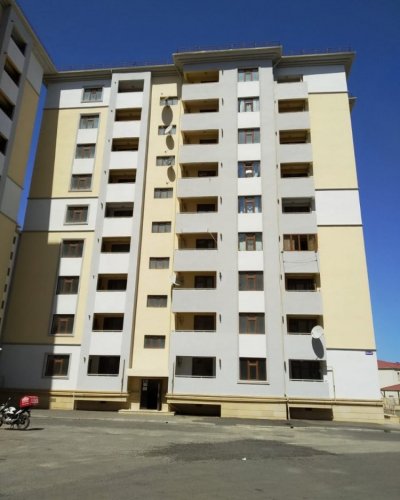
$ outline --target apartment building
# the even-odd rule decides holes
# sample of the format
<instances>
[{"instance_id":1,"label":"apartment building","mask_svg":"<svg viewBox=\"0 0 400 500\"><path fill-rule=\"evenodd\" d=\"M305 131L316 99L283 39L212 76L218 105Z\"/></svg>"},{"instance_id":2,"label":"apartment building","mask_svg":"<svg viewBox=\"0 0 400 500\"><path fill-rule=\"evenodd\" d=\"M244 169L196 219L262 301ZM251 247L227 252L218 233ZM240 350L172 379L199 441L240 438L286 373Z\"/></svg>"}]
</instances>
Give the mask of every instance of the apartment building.
<instances>
[{"instance_id":1,"label":"apartment building","mask_svg":"<svg viewBox=\"0 0 400 500\"><path fill-rule=\"evenodd\" d=\"M13 2L8 0L0 0L0 166L0 332L8 295L13 264L18 237L17 218L23 186L38 102L44 72L51 74L55 69L46 53L21 12Z\"/></svg>"},{"instance_id":2,"label":"apartment building","mask_svg":"<svg viewBox=\"0 0 400 500\"><path fill-rule=\"evenodd\" d=\"M289 417L332 418L338 420L379 421L383 420L352 136L347 78L354 54L349 53L285 56L279 46L255 48L176 53L170 65L52 73L45 76L47 95L24 229L21 236L3 335L1 374L4 390L35 390L50 407L194 412L226 416L280 419Z\"/></svg>"}]
</instances>

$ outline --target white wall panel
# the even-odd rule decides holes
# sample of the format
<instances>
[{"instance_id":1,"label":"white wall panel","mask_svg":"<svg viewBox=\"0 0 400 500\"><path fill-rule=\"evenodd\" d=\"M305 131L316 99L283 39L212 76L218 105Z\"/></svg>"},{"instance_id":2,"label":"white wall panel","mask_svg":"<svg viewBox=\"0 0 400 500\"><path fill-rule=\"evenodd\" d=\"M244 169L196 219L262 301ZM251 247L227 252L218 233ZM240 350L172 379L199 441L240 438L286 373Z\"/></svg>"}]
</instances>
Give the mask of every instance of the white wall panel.
<instances>
[{"instance_id":1,"label":"white wall panel","mask_svg":"<svg viewBox=\"0 0 400 500\"><path fill-rule=\"evenodd\" d=\"M267 349L266 336L263 334L239 334L239 357L250 358L267 358Z\"/></svg>"},{"instance_id":2,"label":"white wall panel","mask_svg":"<svg viewBox=\"0 0 400 500\"><path fill-rule=\"evenodd\" d=\"M264 265L263 252L261 251L238 251L238 270L241 271L249 270L256 271L261 271L264 269Z\"/></svg>"},{"instance_id":3,"label":"white wall panel","mask_svg":"<svg viewBox=\"0 0 400 500\"><path fill-rule=\"evenodd\" d=\"M260 160L261 158L261 148L260 144L238 144L238 161L243 161Z\"/></svg>"},{"instance_id":4,"label":"white wall panel","mask_svg":"<svg viewBox=\"0 0 400 500\"><path fill-rule=\"evenodd\" d=\"M260 95L260 86L258 81L251 81L247 82L238 82L237 93L238 97L256 97Z\"/></svg>"},{"instance_id":5,"label":"white wall panel","mask_svg":"<svg viewBox=\"0 0 400 500\"><path fill-rule=\"evenodd\" d=\"M239 291L239 312L265 312L264 295L264 291Z\"/></svg>"},{"instance_id":6,"label":"white wall panel","mask_svg":"<svg viewBox=\"0 0 400 500\"><path fill-rule=\"evenodd\" d=\"M237 114L238 118L238 127L239 129L244 128L259 128L260 126L260 113L258 112L241 112Z\"/></svg>"},{"instance_id":7,"label":"white wall panel","mask_svg":"<svg viewBox=\"0 0 400 500\"><path fill-rule=\"evenodd\" d=\"M317 223L319 225L361 225L362 223L358 190L326 190L322 191L316 191L315 196Z\"/></svg>"},{"instance_id":8,"label":"white wall panel","mask_svg":"<svg viewBox=\"0 0 400 500\"><path fill-rule=\"evenodd\" d=\"M43 73L43 69L33 53L31 53L30 57L26 76L28 81L30 82L35 91L39 94L41 89Z\"/></svg>"}]
</instances>

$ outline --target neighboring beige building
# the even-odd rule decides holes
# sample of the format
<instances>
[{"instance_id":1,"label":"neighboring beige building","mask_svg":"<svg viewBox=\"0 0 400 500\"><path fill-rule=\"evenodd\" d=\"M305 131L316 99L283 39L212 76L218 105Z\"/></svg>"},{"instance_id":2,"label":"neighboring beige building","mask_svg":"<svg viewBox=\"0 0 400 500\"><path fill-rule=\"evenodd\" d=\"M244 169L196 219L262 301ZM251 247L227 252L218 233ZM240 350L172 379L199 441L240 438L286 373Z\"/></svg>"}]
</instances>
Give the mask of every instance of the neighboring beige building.
<instances>
[{"instance_id":1,"label":"neighboring beige building","mask_svg":"<svg viewBox=\"0 0 400 500\"><path fill-rule=\"evenodd\" d=\"M383 421L352 136L347 78L354 54L349 53L285 56L281 46L177 53L170 65L59 72L47 66L44 78L47 94L24 228L20 238L3 329L0 375L4 391L34 391L40 395L42 404L55 408L122 409L132 411L169 411L277 419L295 417L378 422Z\"/></svg>"},{"instance_id":2,"label":"neighboring beige building","mask_svg":"<svg viewBox=\"0 0 400 500\"><path fill-rule=\"evenodd\" d=\"M55 68L19 8L10 0L0 0L0 166L0 336L4 313L8 295L18 235L17 226L17 218L23 186L38 102L44 72L51 73Z\"/></svg>"}]
</instances>

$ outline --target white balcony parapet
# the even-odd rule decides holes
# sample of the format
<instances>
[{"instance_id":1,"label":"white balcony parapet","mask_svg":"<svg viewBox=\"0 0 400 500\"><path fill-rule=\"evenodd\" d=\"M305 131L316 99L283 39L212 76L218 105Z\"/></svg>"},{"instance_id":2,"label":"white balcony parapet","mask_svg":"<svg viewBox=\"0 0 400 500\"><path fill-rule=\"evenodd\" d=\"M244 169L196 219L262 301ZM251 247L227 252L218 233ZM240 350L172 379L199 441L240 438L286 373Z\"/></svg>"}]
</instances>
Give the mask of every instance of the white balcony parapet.
<instances>
[{"instance_id":1,"label":"white balcony parapet","mask_svg":"<svg viewBox=\"0 0 400 500\"><path fill-rule=\"evenodd\" d=\"M181 131L207 130L218 129L221 127L221 117L219 112L206 112L204 113L195 113L183 114L181 117Z\"/></svg>"},{"instance_id":2,"label":"white balcony parapet","mask_svg":"<svg viewBox=\"0 0 400 500\"><path fill-rule=\"evenodd\" d=\"M100 253L99 269L98 273L105 274L127 274L129 271L129 253Z\"/></svg>"},{"instance_id":3,"label":"white balcony parapet","mask_svg":"<svg viewBox=\"0 0 400 500\"><path fill-rule=\"evenodd\" d=\"M304 111L302 112L297 112L279 113L277 116L277 124L279 130L295 130L310 129L310 119L308 111Z\"/></svg>"},{"instance_id":4,"label":"white balcony parapet","mask_svg":"<svg viewBox=\"0 0 400 500\"><path fill-rule=\"evenodd\" d=\"M174 288L172 296L172 312L207 312L215 310L218 293L216 289L190 289Z\"/></svg>"},{"instance_id":5,"label":"white balcony parapet","mask_svg":"<svg viewBox=\"0 0 400 500\"><path fill-rule=\"evenodd\" d=\"M319 315L323 313L321 293L320 291L285 291L284 300L284 307L286 314Z\"/></svg>"},{"instance_id":6,"label":"white balcony parapet","mask_svg":"<svg viewBox=\"0 0 400 500\"><path fill-rule=\"evenodd\" d=\"M219 144L185 144L181 146L180 150L179 163L198 163L199 161L204 162L217 162L221 160L221 149Z\"/></svg>"},{"instance_id":7,"label":"white balcony parapet","mask_svg":"<svg viewBox=\"0 0 400 500\"><path fill-rule=\"evenodd\" d=\"M109 202L131 202L135 200L135 193L136 183L117 183L113 184L107 184L106 201Z\"/></svg>"},{"instance_id":8,"label":"white balcony parapet","mask_svg":"<svg viewBox=\"0 0 400 500\"><path fill-rule=\"evenodd\" d=\"M125 121L115 122L113 126L113 130L112 137L115 138L135 138L140 137L140 127L141 123L140 120L134 120L130 121Z\"/></svg>"},{"instance_id":9,"label":"white balcony parapet","mask_svg":"<svg viewBox=\"0 0 400 500\"><path fill-rule=\"evenodd\" d=\"M278 100L285 99L289 100L290 99L300 99L308 97L308 90L306 82L289 82L287 83L275 83L275 98Z\"/></svg>"},{"instance_id":10,"label":"white balcony parapet","mask_svg":"<svg viewBox=\"0 0 400 500\"><path fill-rule=\"evenodd\" d=\"M10 38L7 50L7 53L17 69L18 69L22 74L24 65L25 59L25 57L19 49L15 43L12 38Z\"/></svg>"},{"instance_id":11,"label":"white balcony parapet","mask_svg":"<svg viewBox=\"0 0 400 500\"><path fill-rule=\"evenodd\" d=\"M219 232L220 228L219 215L217 212L200 212L196 213L180 213L176 214L176 226L175 230L177 234L186 233L208 233Z\"/></svg>"},{"instance_id":12,"label":"white balcony parapet","mask_svg":"<svg viewBox=\"0 0 400 500\"><path fill-rule=\"evenodd\" d=\"M208 271L211 269L217 269L217 265L218 249L179 249L175 250L174 265L174 271Z\"/></svg>"},{"instance_id":13,"label":"white balcony parapet","mask_svg":"<svg viewBox=\"0 0 400 500\"><path fill-rule=\"evenodd\" d=\"M103 224L103 237L108 237L131 236L132 232L133 217L127 218L105 218Z\"/></svg>"},{"instance_id":14,"label":"white balcony parapet","mask_svg":"<svg viewBox=\"0 0 400 500\"><path fill-rule=\"evenodd\" d=\"M98 130L97 128L92 128L90 129L80 129L78 130L77 139L77 144L92 144L97 142Z\"/></svg>"},{"instance_id":15,"label":"white balcony parapet","mask_svg":"<svg viewBox=\"0 0 400 500\"><path fill-rule=\"evenodd\" d=\"M221 87L219 82L207 82L209 83L187 84L182 85L182 101L195 100L200 100L220 98L221 94Z\"/></svg>"},{"instance_id":16,"label":"white balcony parapet","mask_svg":"<svg viewBox=\"0 0 400 500\"><path fill-rule=\"evenodd\" d=\"M137 108L141 108L143 105L143 92L126 92L122 93L118 93L116 101L116 109Z\"/></svg>"},{"instance_id":17,"label":"white balcony parapet","mask_svg":"<svg viewBox=\"0 0 400 500\"><path fill-rule=\"evenodd\" d=\"M221 191L220 179L216 176L217 177L205 177L183 178L179 179L177 185L177 197L180 198L202 196L218 196Z\"/></svg>"},{"instance_id":18,"label":"white balcony parapet","mask_svg":"<svg viewBox=\"0 0 400 500\"><path fill-rule=\"evenodd\" d=\"M138 156L138 151L113 151L110 155L110 160L109 169L130 169L137 168Z\"/></svg>"},{"instance_id":19,"label":"white balcony parapet","mask_svg":"<svg viewBox=\"0 0 400 500\"><path fill-rule=\"evenodd\" d=\"M10 137L12 122L10 118L0 109L0 131L3 136L7 139Z\"/></svg>"},{"instance_id":20,"label":"white balcony parapet","mask_svg":"<svg viewBox=\"0 0 400 500\"><path fill-rule=\"evenodd\" d=\"M0 88L7 96L13 104L16 104L18 96L18 87L15 83L5 71L3 71L0 80Z\"/></svg>"},{"instance_id":21,"label":"white balcony parapet","mask_svg":"<svg viewBox=\"0 0 400 500\"><path fill-rule=\"evenodd\" d=\"M312 148L311 143L305 143L303 144L283 144L279 145L278 152L279 159L280 163L287 163L308 162L312 162Z\"/></svg>"},{"instance_id":22,"label":"white balcony parapet","mask_svg":"<svg viewBox=\"0 0 400 500\"><path fill-rule=\"evenodd\" d=\"M280 193L282 197L315 197L314 179L311 175L310 177L299 177L285 178L281 179L280 184Z\"/></svg>"},{"instance_id":23,"label":"white balcony parapet","mask_svg":"<svg viewBox=\"0 0 400 500\"><path fill-rule=\"evenodd\" d=\"M125 309L126 295L126 291L96 291L95 298L94 313L123 313Z\"/></svg>"},{"instance_id":24,"label":"white balcony parapet","mask_svg":"<svg viewBox=\"0 0 400 500\"><path fill-rule=\"evenodd\" d=\"M319 257L317 252L311 251L284 251L283 254L283 259L284 269L285 273L319 273Z\"/></svg>"},{"instance_id":25,"label":"white balcony parapet","mask_svg":"<svg viewBox=\"0 0 400 500\"><path fill-rule=\"evenodd\" d=\"M281 214L281 229L283 234L313 234L317 232L317 221L315 211L310 213L285 213Z\"/></svg>"}]
</instances>

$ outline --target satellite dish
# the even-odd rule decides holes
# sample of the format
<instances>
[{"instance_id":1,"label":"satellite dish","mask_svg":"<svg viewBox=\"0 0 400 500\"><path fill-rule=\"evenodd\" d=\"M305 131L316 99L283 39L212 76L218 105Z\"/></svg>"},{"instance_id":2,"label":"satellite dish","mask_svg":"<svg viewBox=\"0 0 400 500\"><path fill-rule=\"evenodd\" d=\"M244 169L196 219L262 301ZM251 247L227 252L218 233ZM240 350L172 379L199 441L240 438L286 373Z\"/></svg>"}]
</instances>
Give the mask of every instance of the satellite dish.
<instances>
[{"instance_id":1,"label":"satellite dish","mask_svg":"<svg viewBox=\"0 0 400 500\"><path fill-rule=\"evenodd\" d=\"M171 123L170 125L166 127L165 131L165 135L167 135L171 134L172 129L173 125Z\"/></svg>"},{"instance_id":2,"label":"satellite dish","mask_svg":"<svg viewBox=\"0 0 400 500\"><path fill-rule=\"evenodd\" d=\"M314 339L322 339L320 338L324 335L324 331L322 327L318 325L314 327L313 327L311 331L311 337Z\"/></svg>"}]
</instances>

